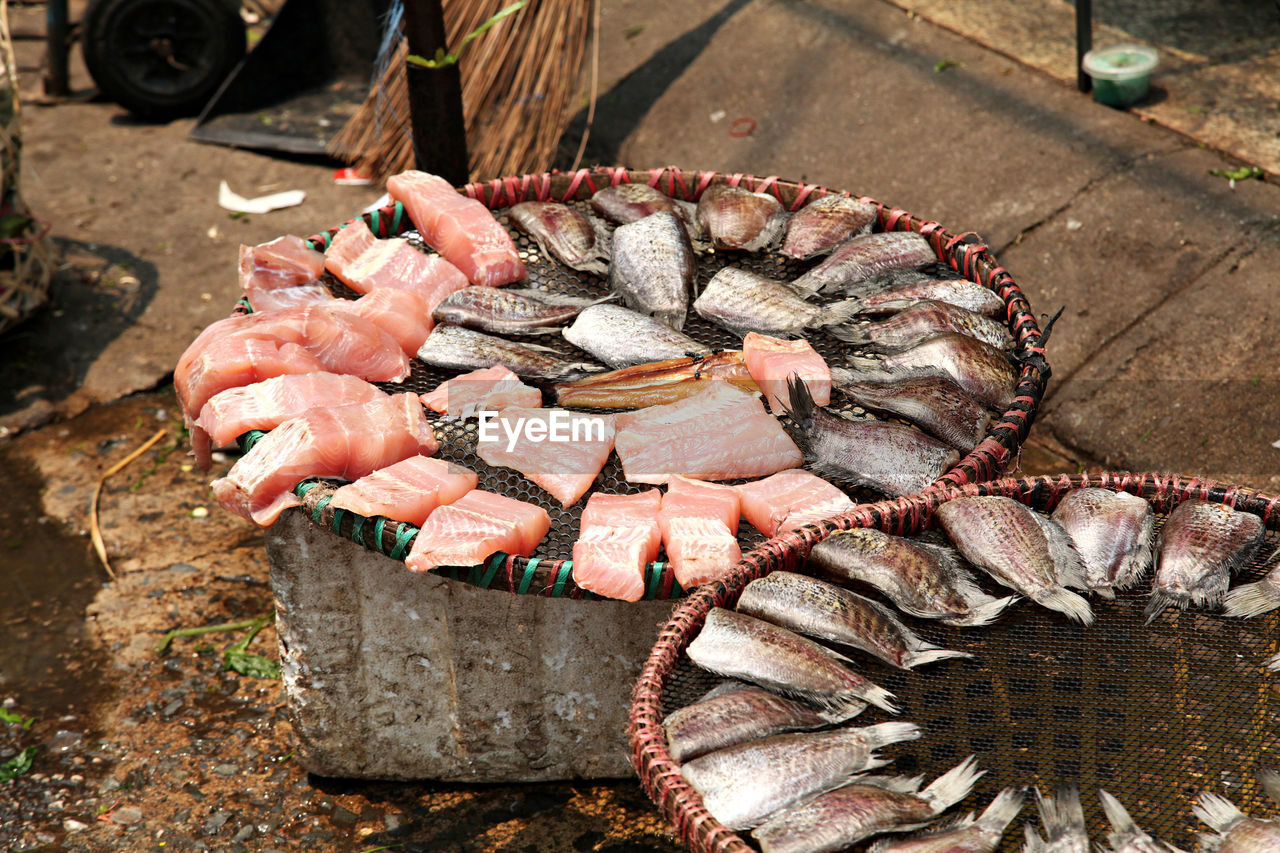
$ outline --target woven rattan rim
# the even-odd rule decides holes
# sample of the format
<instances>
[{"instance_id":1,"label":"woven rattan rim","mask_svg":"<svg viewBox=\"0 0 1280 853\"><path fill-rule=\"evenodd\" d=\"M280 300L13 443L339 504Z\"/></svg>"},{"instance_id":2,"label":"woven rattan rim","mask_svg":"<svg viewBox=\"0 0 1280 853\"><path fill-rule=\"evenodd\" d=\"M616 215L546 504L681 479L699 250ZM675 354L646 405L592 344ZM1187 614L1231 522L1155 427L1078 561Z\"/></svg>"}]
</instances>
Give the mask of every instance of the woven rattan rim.
<instances>
[{"instance_id":1,"label":"woven rattan rim","mask_svg":"<svg viewBox=\"0 0 1280 853\"><path fill-rule=\"evenodd\" d=\"M699 795L684 779L670 755L662 723L662 707L665 688L679 658L714 606L730 606L747 583L778 570L797 570L812 548L837 530L871 527L899 535L926 527L936 507L957 497L998 495L1051 508L1072 489L1095 487L1127 492L1148 500L1157 513L1166 513L1184 501L1200 499L1224 504L1259 516L1268 529L1280 529L1280 496L1265 495L1252 489L1200 479L1150 473L1098 473L1090 474L1011 478L956 487L940 487L915 496L859 506L844 515L780 535L750 552L726 579L700 587L671 613L635 685L629 719L630 758L648 795L694 853L753 853L754 849L709 814Z\"/></svg>"},{"instance_id":2,"label":"woven rattan rim","mask_svg":"<svg viewBox=\"0 0 1280 853\"><path fill-rule=\"evenodd\" d=\"M940 257L963 277L989 287L1005 301L1007 326L1015 333L1022 367L1014 401L979 445L933 485L929 490L989 481L1003 473L1028 434L1051 372L1044 355L1048 332L1041 330L1022 291L974 233L952 234L937 223L862 196L859 200L876 206L882 230L915 231L926 237ZM599 168L505 178L469 184L460 191L495 210L527 200L562 201L586 200L602 188L627 183L646 183L676 198L695 202L707 188L718 182L774 195L788 210L795 211L811 200L832 194L851 195L817 185L743 174L682 170L674 167L646 170ZM478 570L436 570L443 574L494 589L584 599L599 598L577 587L571 579L571 561L497 555L489 561L499 568ZM314 522L384 555L403 560L417 528L384 519L365 519L326 507L306 506ZM393 236L413 228L402 204L397 202L359 216L379 238ZM653 563L648 567L645 598L671 598L683 594L668 563ZM307 238L309 246L322 252L347 222ZM389 533L392 524L400 533Z\"/></svg>"}]
</instances>

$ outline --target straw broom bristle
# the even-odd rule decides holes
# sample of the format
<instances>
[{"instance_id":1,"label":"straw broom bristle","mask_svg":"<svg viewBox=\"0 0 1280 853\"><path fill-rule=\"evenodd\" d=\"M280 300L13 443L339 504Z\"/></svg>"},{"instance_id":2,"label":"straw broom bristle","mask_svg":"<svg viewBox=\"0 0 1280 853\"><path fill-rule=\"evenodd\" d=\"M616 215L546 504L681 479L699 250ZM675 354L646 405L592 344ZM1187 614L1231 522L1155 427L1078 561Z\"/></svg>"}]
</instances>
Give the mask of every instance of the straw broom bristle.
<instances>
[{"instance_id":1,"label":"straw broom bristle","mask_svg":"<svg viewBox=\"0 0 1280 853\"><path fill-rule=\"evenodd\" d=\"M472 179L546 171L572 115L572 103L591 28L592 0L530 0L519 12L500 22L470 44L460 59L463 106ZM407 44L401 35L386 70L353 117L329 144L330 153L378 181L414 166L405 63ZM445 0L444 12L448 43L452 49L461 39L509 4L511 0Z\"/></svg>"}]
</instances>

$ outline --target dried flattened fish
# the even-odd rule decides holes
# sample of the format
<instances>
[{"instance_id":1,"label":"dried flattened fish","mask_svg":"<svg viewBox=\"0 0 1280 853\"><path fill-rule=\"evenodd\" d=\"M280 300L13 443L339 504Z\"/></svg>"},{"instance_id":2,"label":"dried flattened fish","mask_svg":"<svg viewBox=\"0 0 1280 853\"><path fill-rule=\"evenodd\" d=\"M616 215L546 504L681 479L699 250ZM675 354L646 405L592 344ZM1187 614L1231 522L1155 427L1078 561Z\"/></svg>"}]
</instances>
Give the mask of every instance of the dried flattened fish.
<instances>
[{"instance_id":1,"label":"dried flattened fish","mask_svg":"<svg viewBox=\"0 0 1280 853\"><path fill-rule=\"evenodd\" d=\"M1149 503L1135 495L1098 488L1084 488L1071 491L1060 503L1051 517L1067 532L1084 562L1086 583L1089 589L1107 598L1114 598L1114 590L1124 590L1134 585L1150 569L1153 559L1155 517Z\"/></svg>"},{"instance_id":2,"label":"dried flattened fish","mask_svg":"<svg viewBox=\"0 0 1280 853\"><path fill-rule=\"evenodd\" d=\"M868 853L993 853L1009 825L1021 810L1025 796L1020 789L1006 788L996 796L976 821L972 812L952 825L904 840L882 839L868 848Z\"/></svg>"},{"instance_id":3,"label":"dried flattened fish","mask_svg":"<svg viewBox=\"0 0 1280 853\"><path fill-rule=\"evenodd\" d=\"M964 453L970 453L985 437L992 423L990 411L962 389L948 376L906 374L882 380L858 380L856 375L843 368L833 368L831 372L833 386L861 406L878 412L891 414L905 419Z\"/></svg>"},{"instance_id":4,"label":"dried flattened fish","mask_svg":"<svg viewBox=\"0 0 1280 853\"><path fill-rule=\"evenodd\" d=\"M724 184L717 184L706 189L698 200L697 219L704 232L715 248L754 251L763 250L777 242L787 221L786 211L778 200L772 196Z\"/></svg>"},{"instance_id":5,"label":"dried flattened fish","mask_svg":"<svg viewBox=\"0 0 1280 853\"><path fill-rule=\"evenodd\" d=\"M562 331L566 340L589 353L613 369L676 358L708 355L712 352L711 348L651 317L621 306L601 304L583 309L571 326Z\"/></svg>"},{"instance_id":6,"label":"dried flattened fish","mask_svg":"<svg viewBox=\"0 0 1280 853\"><path fill-rule=\"evenodd\" d=\"M905 669L949 658L972 657L967 653L944 649L925 641L900 622L887 607L851 592L812 577L784 571L776 571L747 585L739 597L735 610L809 636L859 649L899 668Z\"/></svg>"},{"instance_id":7,"label":"dried flattened fish","mask_svg":"<svg viewBox=\"0 0 1280 853\"><path fill-rule=\"evenodd\" d=\"M659 212L666 212L677 216L686 227L691 238L696 238L696 208L694 204L672 198L654 187L644 184L624 183L597 191L590 200L591 207L598 214L618 224L629 224Z\"/></svg>"},{"instance_id":8,"label":"dried flattened fish","mask_svg":"<svg viewBox=\"0 0 1280 853\"><path fill-rule=\"evenodd\" d=\"M1202 792L1193 807L1193 812L1198 819L1212 829L1213 833L1200 833L1200 850L1204 853L1273 853L1280 848L1280 821L1253 818L1246 815L1230 801L1218 795L1207 792Z\"/></svg>"},{"instance_id":9,"label":"dried flattened fish","mask_svg":"<svg viewBox=\"0 0 1280 853\"><path fill-rule=\"evenodd\" d=\"M1085 588L1084 565L1069 537L1057 524L1009 497L988 496L959 498L945 502L936 511L936 517L949 538L963 556L998 582L1023 594L1042 606L1062 612L1072 619L1087 625L1093 622L1093 614L1088 601L1066 587Z\"/></svg>"},{"instance_id":10,"label":"dried flattened fish","mask_svg":"<svg viewBox=\"0 0 1280 853\"><path fill-rule=\"evenodd\" d=\"M554 386L558 405L573 408L611 408L634 409L674 402L701 392L713 381L728 381L745 390L759 393L759 388L749 374L741 351L726 351L699 357L686 357L635 365Z\"/></svg>"},{"instance_id":11,"label":"dried flattened fish","mask_svg":"<svg viewBox=\"0 0 1280 853\"><path fill-rule=\"evenodd\" d=\"M516 204L508 209L509 218L516 228L532 237L542 251L573 269L602 275L607 273L611 238L602 223L562 203L530 201Z\"/></svg>"},{"instance_id":12,"label":"dried flattened fish","mask_svg":"<svg viewBox=\"0 0 1280 853\"><path fill-rule=\"evenodd\" d=\"M909 346L935 334L946 332L962 334L1003 350L1013 350L1014 341L1007 327L985 316L945 302L932 300L919 300L908 305L898 313L887 319L857 328L857 337L851 336L847 341L854 344L876 344L887 347Z\"/></svg>"},{"instance_id":13,"label":"dried flattened fish","mask_svg":"<svg viewBox=\"0 0 1280 853\"><path fill-rule=\"evenodd\" d=\"M771 814L805 798L840 785L856 774L885 765L888 761L875 754L878 747L918 738L921 732L913 723L889 722L865 728L845 728L821 732L784 734L745 743L713 752L688 762L681 767L681 774L701 795L708 811L720 822L731 829L746 829L757 825Z\"/></svg>"},{"instance_id":14,"label":"dried flattened fish","mask_svg":"<svg viewBox=\"0 0 1280 853\"><path fill-rule=\"evenodd\" d=\"M1184 609L1190 604L1212 606L1220 602L1228 587L1231 574L1253 557L1263 541L1264 529L1261 520L1253 514L1235 510L1223 504L1194 500L1181 503L1171 512L1161 532L1155 579L1151 598L1145 611L1148 623L1171 605Z\"/></svg>"},{"instance_id":15,"label":"dried flattened fish","mask_svg":"<svg viewBox=\"0 0 1280 853\"><path fill-rule=\"evenodd\" d=\"M856 236L837 247L826 260L803 275L792 284L802 293L828 292L858 284L883 271L895 269L909 269L938 261L938 256L926 238L915 232L907 231L893 231Z\"/></svg>"},{"instance_id":16,"label":"dried flattened fish","mask_svg":"<svg viewBox=\"0 0 1280 853\"><path fill-rule=\"evenodd\" d=\"M619 226L613 233L612 258L609 274L609 285L632 309L654 316L675 330L683 329L696 269L692 246L686 232L674 214L658 212L635 222Z\"/></svg>"},{"instance_id":17,"label":"dried flattened fish","mask_svg":"<svg viewBox=\"0 0 1280 853\"><path fill-rule=\"evenodd\" d=\"M991 318L1001 318L1007 311L1004 300L991 289L964 279L910 278L885 278L884 284L868 283L853 293L858 305L858 313L870 315L889 314L901 311L922 300L927 300L945 303Z\"/></svg>"},{"instance_id":18,"label":"dried flattened fish","mask_svg":"<svg viewBox=\"0 0 1280 853\"><path fill-rule=\"evenodd\" d=\"M853 529L834 532L810 551L809 560L834 578L867 584L883 592L897 607L910 615L963 627L986 626L1018 598L1013 596L998 599L987 595L977 587L957 556L949 549L896 536L872 529Z\"/></svg>"},{"instance_id":19,"label":"dried flattened fish","mask_svg":"<svg viewBox=\"0 0 1280 853\"><path fill-rule=\"evenodd\" d=\"M877 209L874 205L845 196L829 195L811 202L792 215L788 221L781 251L786 256L802 261L829 252L839 244L853 237L869 232L877 217Z\"/></svg>"},{"instance_id":20,"label":"dried flattened fish","mask_svg":"<svg viewBox=\"0 0 1280 853\"><path fill-rule=\"evenodd\" d=\"M586 307L601 301L576 298L529 289L497 288L478 286L469 286L453 292L434 308L431 316L437 323L461 326L495 334L542 334L555 333Z\"/></svg>"},{"instance_id":21,"label":"dried flattened fish","mask_svg":"<svg viewBox=\"0 0 1280 853\"><path fill-rule=\"evenodd\" d=\"M948 377L977 400L999 411L1006 411L1013 402L1020 373L1000 350L968 336L954 333L939 333L907 348L889 351L877 358L849 355L847 362L859 378L892 379L906 375L928 375Z\"/></svg>"},{"instance_id":22,"label":"dried flattened fish","mask_svg":"<svg viewBox=\"0 0 1280 853\"><path fill-rule=\"evenodd\" d=\"M595 364L569 361L553 350L539 346L517 343L458 326L440 325L434 329L417 353L417 357L428 365L463 371L502 365L520 377L553 381L574 379L604 369Z\"/></svg>"},{"instance_id":23,"label":"dried flattened fish","mask_svg":"<svg viewBox=\"0 0 1280 853\"><path fill-rule=\"evenodd\" d=\"M784 338L795 336L807 329L823 328L838 339L849 332L841 327L853 316L855 306L851 301L820 305L807 301L786 283L773 280L755 273L733 267L724 267L714 275L693 304L694 310L701 316L740 335L752 332Z\"/></svg>"}]
</instances>

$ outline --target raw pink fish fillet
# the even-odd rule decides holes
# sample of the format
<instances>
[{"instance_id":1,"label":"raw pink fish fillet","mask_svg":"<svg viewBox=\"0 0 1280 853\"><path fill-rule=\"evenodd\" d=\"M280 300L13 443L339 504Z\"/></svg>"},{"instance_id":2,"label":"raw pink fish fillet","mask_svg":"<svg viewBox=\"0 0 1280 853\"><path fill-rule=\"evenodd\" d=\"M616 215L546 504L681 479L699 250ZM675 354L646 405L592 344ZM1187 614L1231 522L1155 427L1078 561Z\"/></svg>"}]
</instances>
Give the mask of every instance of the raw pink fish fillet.
<instances>
[{"instance_id":1,"label":"raw pink fish fillet","mask_svg":"<svg viewBox=\"0 0 1280 853\"><path fill-rule=\"evenodd\" d=\"M210 441L218 447L230 445L241 435L250 430L271 430L284 421L297 416L316 406L332 407L367 402L389 396L385 392L357 377L321 371L309 373L282 375L219 392L206 402L192 428L193 445L201 470L208 470ZM202 435L203 453L198 443L197 434Z\"/></svg>"},{"instance_id":2,"label":"raw pink fish fillet","mask_svg":"<svg viewBox=\"0 0 1280 853\"><path fill-rule=\"evenodd\" d=\"M402 238L377 239L362 220L354 220L336 234L325 255L325 267L350 288L363 294L384 288L408 290L418 293L428 305L427 315L449 294L468 285L467 278L458 268L443 258L426 254Z\"/></svg>"},{"instance_id":3,"label":"raw pink fish fillet","mask_svg":"<svg viewBox=\"0 0 1280 853\"><path fill-rule=\"evenodd\" d=\"M415 393L405 393L360 404L330 408L314 408L277 426L236 463L226 477L213 482L214 495L223 506L265 528L273 523L285 509L301 503L292 490L299 481L311 477L336 477L352 481L413 455L434 453L439 447Z\"/></svg>"},{"instance_id":4,"label":"raw pink fish fillet","mask_svg":"<svg viewBox=\"0 0 1280 853\"><path fill-rule=\"evenodd\" d=\"M477 489L468 492L453 504L441 506L430 515L422 526L406 559L407 566L413 571L426 571L441 566L464 566L477 565L496 552L531 555L550 529L550 518L546 511L536 505Z\"/></svg>"},{"instance_id":5,"label":"raw pink fish fillet","mask_svg":"<svg viewBox=\"0 0 1280 853\"><path fill-rule=\"evenodd\" d=\"M387 187L392 198L403 203L412 221L430 245L461 270L474 285L500 286L525 278L526 271L510 236L481 202L461 195L444 179L424 172L411 170L388 178Z\"/></svg>"},{"instance_id":6,"label":"raw pink fish fillet","mask_svg":"<svg viewBox=\"0 0 1280 853\"><path fill-rule=\"evenodd\" d=\"M565 507L574 504L589 490L605 464L614 445L614 416L591 415L559 409L508 407L491 418L480 418L476 453L489 465L513 468L549 493Z\"/></svg>"},{"instance_id":7,"label":"raw pink fish fillet","mask_svg":"<svg viewBox=\"0 0 1280 853\"><path fill-rule=\"evenodd\" d=\"M209 376L223 373L224 352L211 360L207 351L216 341L221 347L230 338L266 339L297 344L315 357L305 369L279 371L296 373L324 370L336 373L351 374L370 381L400 381L409 375L409 358L393 337L373 323L352 313L312 306L307 308L235 316L213 323L203 331L181 356L175 369L175 387L185 415L192 420L212 395L234 385L210 383ZM277 374L258 374L246 381L258 381Z\"/></svg>"},{"instance_id":8,"label":"raw pink fish fillet","mask_svg":"<svg viewBox=\"0 0 1280 853\"><path fill-rule=\"evenodd\" d=\"M421 395L421 402L433 411L465 419L481 410L496 411L511 407L536 408L541 406L542 396L540 391L521 382L516 374L504 366L496 365L460 375L444 382L435 389Z\"/></svg>"},{"instance_id":9,"label":"raw pink fish fillet","mask_svg":"<svg viewBox=\"0 0 1280 853\"><path fill-rule=\"evenodd\" d=\"M777 414L790 412L790 400L787 381L793 374L803 381L817 405L828 405L831 394L831 373L823 357L804 339L783 340L749 331L743 342L744 359L749 373L768 400L770 411Z\"/></svg>"},{"instance_id":10,"label":"raw pink fish fillet","mask_svg":"<svg viewBox=\"0 0 1280 853\"><path fill-rule=\"evenodd\" d=\"M302 238L290 234L256 246L241 245L239 252L239 273L242 289L246 292L290 287L318 280L324 269L324 255L308 246Z\"/></svg>"},{"instance_id":11,"label":"raw pink fish fillet","mask_svg":"<svg viewBox=\"0 0 1280 853\"><path fill-rule=\"evenodd\" d=\"M701 479L716 480L761 476L803 464L803 455L773 416L768 414L758 396L728 383L714 383L699 393L673 403L656 406L617 416L616 448L628 482L661 483L678 474Z\"/></svg>"},{"instance_id":12,"label":"raw pink fish fillet","mask_svg":"<svg viewBox=\"0 0 1280 853\"><path fill-rule=\"evenodd\" d=\"M644 596L646 567L658 554L661 538L657 519L662 499L661 491L652 489L635 495L610 495L597 493L591 496L583 510L579 537L573 548L573 579L579 587L606 597L630 601L640 600Z\"/></svg>"},{"instance_id":13,"label":"raw pink fish fillet","mask_svg":"<svg viewBox=\"0 0 1280 853\"><path fill-rule=\"evenodd\" d=\"M757 529L769 536L845 512L856 504L843 492L820 477L802 469L781 472L757 481L735 486L742 500L742 513Z\"/></svg>"},{"instance_id":14,"label":"raw pink fish fillet","mask_svg":"<svg viewBox=\"0 0 1280 853\"><path fill-rule=\"evenodd\" d=\"M232 337L218 340L207 346L196 361L190 363L183 374L175 373L175 390L187 425L193 426L199 413L210 399L221 392L278 376L326 371L326 366L310 352L297 344L270 339Z\"/></svg>"},{"instance_id":15,"label":"raw pink fish fillet","mask_svg":"<svg viewBox=\"0 0 1280 853\"><path fill-rule=\"evenodd\" d=\"M725 577L741 559L741 548L722 520L703 517L685 516L668 519L664 534L667 557L681 586L686 589Z\"/></svg>"},{"instance_id":16,"label":"raw pink fish fillet","mask_svg":"<svg viewBox=\"0 0 1280 853\"><path fill-rule=\"evenodd\" d=\"M376 471L336 490L330 505L368 517L380 515L420 527L438 506L452 504L476 487L478 480L476 473L462 466L432 456L413 456Z\"/></svg>"},{"instance_id":17,"label":"raw pink fish fillet","mask_svg":"<svg viewBox=\"0 0 1280 853\"><path fill-rule=\"evenodd\" d=\"M312 305L334 305L340 301L321 283L307 283L296 286L266 290L259 289L246 291L245 295L254 312L268 312L302 308Z\"/></svg>"},{"instance_id":18,"label":"raw pink fish fillet","mask_svg":"<svg viewBox=\"0 0 1280 853\"><path fill-rule=\"evenodd\" d=\"M668 519L680 517L697 517L721 521L731 533L736 536L741 513L741 500L736 490L731 486L707 482L677 475L669 479L667 492L663 499L660 520L665 540Z\"/></svg>"},{"instance_id":19,"label":"raw pink fish fillet","mask_svg":"<svg viewBox=\"0 0 1280 853\"><path fill-rule=\"evenodd\" d=\"M378 288L354 300L339 300L330 307L340 310L347 310L375 324L393 337L407 356L414 356L434 327L434 322L431 316L432 309L421 295L414 291L385 288Z\"/></svg>"}]
</instances>

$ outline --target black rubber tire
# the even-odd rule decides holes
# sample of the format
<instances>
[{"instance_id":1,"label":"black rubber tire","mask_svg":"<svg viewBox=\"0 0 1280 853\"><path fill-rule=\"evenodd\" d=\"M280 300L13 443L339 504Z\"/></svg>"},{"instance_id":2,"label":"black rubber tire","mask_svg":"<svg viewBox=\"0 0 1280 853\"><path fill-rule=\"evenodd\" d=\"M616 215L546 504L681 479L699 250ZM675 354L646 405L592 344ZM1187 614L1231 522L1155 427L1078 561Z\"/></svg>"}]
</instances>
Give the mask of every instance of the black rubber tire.
<instances>
[{"instance_id":1,"label":"black rubber tire","mask_svg":"<svg viewBox=\"0 0 1280 853\"><path fill-rule=\"evenodd\" d=\"M103 94L139 117L157 121L198 113L246 53L246 31L237 6L223 0L91 0L83 19L83 54L88 71Z\"/></svg>"}]
</instances>

